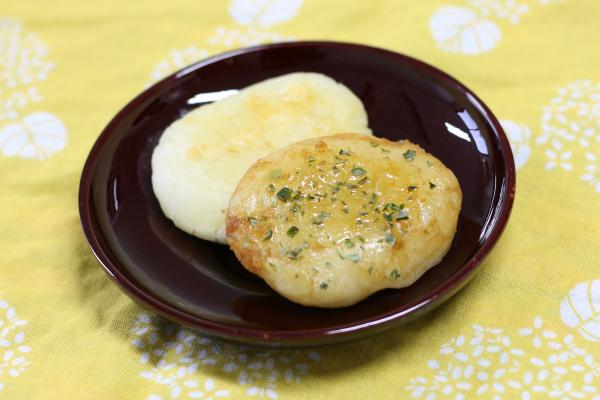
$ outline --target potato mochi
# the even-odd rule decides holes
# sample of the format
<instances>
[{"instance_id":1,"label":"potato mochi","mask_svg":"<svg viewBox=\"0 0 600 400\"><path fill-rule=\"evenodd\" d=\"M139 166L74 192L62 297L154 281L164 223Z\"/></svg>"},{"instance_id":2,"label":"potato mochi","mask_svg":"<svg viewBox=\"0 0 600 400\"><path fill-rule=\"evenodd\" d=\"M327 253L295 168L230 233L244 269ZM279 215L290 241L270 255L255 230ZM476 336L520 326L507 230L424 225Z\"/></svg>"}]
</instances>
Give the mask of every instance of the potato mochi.
<instances>
[{"instance_id":1,"label":"potato mochi","mask_svg":"<svg viewBox=\"0 0 600 400\"><path fill-rule=\"evenodd\" d=\"M194 110L172 124L164 132L152 155L152 184L154 192L164 213L178 228L205 240L226 243L225 228L225 211L231 195L243 174L253 163L273 150L300 140L346 131L355 131L367 135L371 134L367 121L367 114L360 100L345 86L324 75L315 73L292 73L263 81L250 86L232 96Z\"/></svg>"},{"instance_id":2,"label":"potato mochi","mask_svg":"<svg viewBox=\"0 0 600 400\"><path fill-rule=\"evenodd\" d=\"M272 152L252 165L241 179L230 200L226 221L227 238L231 248L246 269L262 278L276 291L290 300L303 305L329 308L349 306L380 290L387 288L402 288L412 284L430 268L439 263L450 248L456 229L462 198L460 186L454 174L436 158L409 141L395 142L354 133L343 133L298 142Z\"/></svg>"}]
</instances>

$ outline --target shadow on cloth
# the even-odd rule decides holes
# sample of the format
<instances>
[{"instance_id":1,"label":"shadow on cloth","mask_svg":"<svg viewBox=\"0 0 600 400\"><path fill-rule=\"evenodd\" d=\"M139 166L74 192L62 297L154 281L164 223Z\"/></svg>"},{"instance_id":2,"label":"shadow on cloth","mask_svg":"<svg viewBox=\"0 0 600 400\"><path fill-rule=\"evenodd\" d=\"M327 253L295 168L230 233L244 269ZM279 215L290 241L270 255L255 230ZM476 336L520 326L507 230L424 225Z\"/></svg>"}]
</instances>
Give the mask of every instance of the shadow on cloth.
<instances>
[{"instance_id":1,"label":"shadow on cloth","mask_svg":"<svg viewBox=\"0 0 600 400\"><path fill-rule=\"evenodd\" d=\"M131 336L132 344L139 353L143 371L142 376L167 376L178 373L183 377L172 376L176 380L191 379L195 376L210 376L225 382L236 384L275 389L280 384L286 385L317 377L321 380L333 376L348 374L361 369L369 364L390 356L395 357L415 339L427 334L451 308L461 294L459 293L436 310L393 330L367 338L342 344L296 349L278 349L247 346L197 333L146 311L140 312L135 318L131 326Z\"/></svg>"},{"instance_id":2,"label":"shadow on cloth","mask_svg":"<svg viewBox=\"0 0 600 400\"><path fill-rule=\"evenodd\" d=\"M225 382L274 388L279 384L289 384L316 376L322 379L331 376L348 374L387 357L395 356L417 338L422 338L451 310L461 293L456 295L437 309L400 327L384 333L367 338L342 344L296 349L280 349L251 347L197 333L142 309L125 295L107 275L89 248L82 233L76 244L79 259L78 276L80 282L79 297L83 305L93 310L97 327L107 327L124 339L140 354L142 377L172 376L175 382L183 381L184 377L191 379L199 372Z\"/></svg>"}]
</instances>

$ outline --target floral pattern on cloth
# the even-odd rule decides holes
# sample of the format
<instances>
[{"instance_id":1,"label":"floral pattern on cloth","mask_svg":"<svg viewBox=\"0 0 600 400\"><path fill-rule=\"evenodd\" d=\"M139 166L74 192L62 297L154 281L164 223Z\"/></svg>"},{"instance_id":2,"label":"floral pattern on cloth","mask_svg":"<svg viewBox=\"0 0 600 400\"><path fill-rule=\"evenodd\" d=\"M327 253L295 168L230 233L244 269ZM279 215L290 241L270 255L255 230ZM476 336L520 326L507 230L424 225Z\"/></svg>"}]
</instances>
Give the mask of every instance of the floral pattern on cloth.
<instances>
[{"instance_id":1,"label":"floral pattern on cloth","mask_svg":"<svg viewBox=\"0 0 600 400\"><path fill-rule=\"evenodd\" d=\"M597 383L600 379L600 360L597 352L588 351L571 331L563 335L546 327L541 317L535 316L531 325L515 331L498 327L485 327L474 323L471 331L452 338L440 347L438 356L427 361L428 374L414 377L405 388L413 398L423 398L427 400L446 399L461 400L475 398L488 398L496 400L504 398L537 399L557 398L564 399L600 399ZM576 329L585 340L600 341L600 280L578 284L572 289L560 305L560 314L565 325Z\"/></svg>"},{"instance_id":2,"label":"floral pattern on cloth","mask_svg":"<svg viewBox=\"0 0 600 400\"><path fill-rule=\"evenodd\" d=\"M543 108L542 121L542 132L536 139L536 144L544 149L546 159L545 170L559 169L576 172L580 179L588 183L598 194L600 191L600 83L593 83L589 80L578 80L558 89L556 96L552 98L549 104Z\"/></svg>"},{"instance_id":3,"label":"floral pattern on cloth","mask_svg":"<svg viewBox=\"0 0 600 400\"><path fill-rule=\"evenodd\" d=\"M526 125L509 120L500 120L503 129L509 139L515 163L515 167L518 169L525 165L531 154L531 129Z\"/></svg>"},{"instance_id":4,"label":"floral pattern on cloth","mask_svg":"<svg viewBox=\"0 0 600 400\"><path fill-rule=\"evenodd\" d=\"M282 35L269 29L272 26L294 18L302 4L302 0L232 0L228 11L236 26L218 26L214 32L205 42L198 45L194 44L184 48L168 50L168 57L158 62L151 71L149 85L163 78L169 74L192 63L217 53L236 48L256 45L260 44L293 41L294 37Z\"/></svg>"},{"instance_id":5,"label":"floral pattern on cloth","mask_svg":"<svg viewBox=\"0 0 600 400\"><path fill-rule=\"evenodd\" d=\"M67 143L67 131L61 120L53 114L45 111L34 111L24 114L26 110L37 107L43 98L36 84L45 80L49 73L56 65L52 62L47 60L48 49L35 33L28 33L24 31L21 23L13 19L0 19L0 149L3 156L43 160L64 148Z\"/></svg>"},{"instance_id":6,"label":"floral pattern on cloth","mask_svg":"<svg viewBox=\"0 0 600 400\"><path fill-rule=\"evenodd\" d=\"M203 378L210 373L214 375L221 374L240 385L244 389L243 394L248 397L253 397L274 399L278 398L278 387L282 385L299 384L315 365L321 361L321 357L317 352L310 350L271 350L242 346L197 334L151 315L142 312L136 320L132 332L134 336L133 345L141 352L140 363L147 368L140 373L140 377L164 386L161 394L155 394L153 398L192 398L202 385L203 380L210 383L211 388L216 387L213 378ZM229 397L229 390L221 389L214 392L215 397Z\"/></svg>"},{"instance_id":7,"label":"floral pattern on cloth","mask_svg":"<svg viewBox=\"0 0 600 400\"><path fill-rule=\"evenodd\" d=\"M513 25L519 24L522 17L537 5L545 6L555 2L551 0L541 0L537 2L521 0L468 0L466 5L446 5L439 8L432 14L429 23L430 32L438 47L445 52L455 53L473 56L491 51L498 45L502 38L502 31L496 21L507 21Z\"/></svg>"},{"instance_id":8,"label":"floral pattern on cloth","mask_svg":"<svg viewBox=\"0 0 600 400\"><path fill-rule=\"evenodd\" d=\"M10 380L19 376L26 371L30 363L27 356L31 349L26 343L26 335L23 329L27 322L26 320L20 318L17 314L15 308L11 307L6 301L0 299L0 398L3 389Z\"/></svg>"}]
</instances>

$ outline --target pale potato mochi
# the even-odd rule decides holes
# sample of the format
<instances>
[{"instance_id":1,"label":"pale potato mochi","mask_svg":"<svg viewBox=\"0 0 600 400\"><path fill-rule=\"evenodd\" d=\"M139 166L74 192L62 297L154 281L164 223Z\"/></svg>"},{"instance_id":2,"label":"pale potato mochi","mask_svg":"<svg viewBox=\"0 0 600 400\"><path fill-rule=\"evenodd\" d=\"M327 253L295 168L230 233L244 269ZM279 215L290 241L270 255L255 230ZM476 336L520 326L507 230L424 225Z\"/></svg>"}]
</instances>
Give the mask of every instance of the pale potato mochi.
<instances>
[{"instance_id":1,"label":"pale potato mochi","mask_svg":"<svg viewBox=\"0 0 600 400\"><path fill-rule=\"evenodd\" d=\"M276 291L290 300L304 305L331 308L351 305L384 288L402 288L410 285L441 260L450 248L456 229L462 198L460 186L452 172L433 156L409 141L394 142L352 133L346 133L302 141L277 150L255 163L244 175L231 198L227 216L227 234L230 246L246 269L261 277Z\"/></svg>"},{"instance_id":2,"label":"pale potato mochi","mask_svg":"<svg viewBox=\"0 0 600 400\"><path fill-rule=\"evenodd\" d=\"M273 150L304 139L346 131L354 131L370 136L366 112L360 100L345 86L324 75L315 73L292 73L260 82L244 89L232 96L194 110L175 122L166 129L152 155L152 183L155 194L165 215L179 228L202 239L226 243L225 226L225 211L232 193L243 174L253 163Z\"/></svg>"}]
</instances>

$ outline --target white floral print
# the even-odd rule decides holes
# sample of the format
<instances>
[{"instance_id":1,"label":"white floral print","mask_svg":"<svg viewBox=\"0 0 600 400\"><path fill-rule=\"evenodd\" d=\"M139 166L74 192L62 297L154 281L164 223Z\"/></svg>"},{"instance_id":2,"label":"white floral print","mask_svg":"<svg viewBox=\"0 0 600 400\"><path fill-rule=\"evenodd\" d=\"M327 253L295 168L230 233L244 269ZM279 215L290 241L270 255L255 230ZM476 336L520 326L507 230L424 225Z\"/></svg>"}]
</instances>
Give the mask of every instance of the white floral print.
<instances>
[{"instance_id":1,"label":"white floral print","mask_svg":"<svg viewBox=\"0 0 600 400\"><path fill-rule=\"evenodd\" d=\"M151 73L150 84L163 78L172 72L182 68L193 62L206 58L209 54L207 50L201 49L192 45L185 48L179 49L173 49L169 51L167 57L156 64L153 68Z\"/></svg>"},{"instance_id":2,"label":"white floral print","mask_svg":"<svg viewBox=\"0 0 600 400\"><path fill-rule=\"evenodd\" d=\"M44 43L40 40L36 34L24 32L21 24L14 19L2 18L0 24L0 120L15 119L19 117L19 111L31 103L41 102L42 98L35 84L45 80L49 72L54 68L54 63L47 60L48 50Z\"/></svg>"},{"instance_id":3,"label":"white floral print","mask_svg":"<svg viewBox=\"0 0 600 400\"><path fill-rule=\"evenodd\" d=\"M580 179L590 184L595 191L600 193L600 177L598 173L600 149L600 84L594 84L588 80L573 81L566 86L558 88L557 93L543 109L541 121L541 132L536 139L536 144L544 149L546 160L545 169L550 170L557 168L567 171L576 171L579 175Z\"/></svg>"},{"instance_id":4,"label":"white floral print","mask_svg":"<svg viewBox=\"0 0 600 400\"><path fill-rule=\"evenodd\" d=\"M25 372L30 363L27 359L27 354L31 351L30 347L26 345L26 336L23 329L28 322L17 315L16 310L12 307L4 300L0 300L0 391L3 389L8 379L15 378Z\"/></svg>"},{"instance_id":5,"label":"white floral print","mask_svg":"<svg viewBox=\"0 0 600 400\"><path fill-rule=\"evenodd\" d=\"M294 38L281 35L275 32L258 30L254 28L231 28L219 27L212 36L208 40L209 45L224 46L228 48L250 46L265 43L272 43L290 41L294 40Z\"/></svg>"},{"instance_id":6,"label":"white floral print","mask_svg":"<svg viewBox=\"0 0 600 400\"><path fill-rule=\"evenodd\" d=\"M580 283L573 288L565 298L560 306L560 312L563 322L568 326L577 329L584 338L591 341L600 342L600 279L592 281Z\"/></svg>"},{"instance_id":7,"label":"white floral print","mask_svg":"<svg viewBox=\"0 0 600 400\"><path fill-rule=\"evenodd\" d=\"M599 395L593 383L600 374L600 367L592 354L578 346L572 334L561 336L553 330L545 328L541 317L536 315L531 326L509 333L500 328L493 328L474 325L468 335L459 335L440 347L438 357L431 359L426 363L430 373L412 378L405 388L413 398L423 398L428 400L484 398L495 399L510 398L531 399L535 398L542 399L555 397L564 399L577 398L597 399Z\"/></svg>"},{"instance_id":8,"label":"white floral print","mask_svg":"<svg viewBox=\"0 0 600 400\"><path fill-rule=\"evenodd\" d=\"M48 49L36 34L25 32L20 22L12 19L0 19L0 152L3 156L43 160L63 149L67 142L67 131L61 120L56 116L48 112L34 111L23 115L26 108L34 107L44 99L37 87L38 83L44 81L49 73L54 67L54 63L47 60Z\"/></svg>"},{"instance_id":9,"label":"white floral print","mask_svg":"<svg viewBox=\"0 0 600 400\"><path fill-rule=\"evenodd\" d=\"M489 51L493 49L501 39L502 36L501 32L494 22L482 17L477 11L467 7L449 6L444 6L439 9L432 15L429 25L431 33L439 48L447 52L469 55L475 55Z\"/></svg>"},{"instance_id":10,"label":"white floral print","mask_svg":"<svg viewBox=\"0 0 600 400\"><path fill-rule=\"evenodd\" d=\"M268 27L294 18L302 4L302 0L233 0L229 8L230 14L235 21L243 25L252 25L262 27Z\"/></svg>"},{"instance_id":11,"label":"white floral print","mask_svg":"<svg viewBox=\"0 0 600 400\"><path fill-rule=\"evenodd\" d=\"M261 397L273 399L278 397L277 387L281 384L298 384L321 359L317 352L305 350L266 350L237 345L206 337L161 321L156 317L144 313L138 317L132 330L134 336L133 343L141 352L140 363L148 368L140 373L140 377L165 386L169 398L192 397L193 389L184 382L197 381L201 371L215 369L235 378L239 385L246 387L245 394L249 397Z\"/></svg>"},{"instance_id":12,"label":"white floral print","mask_svg":"<svg viewBox=\"0 0 600 400\"><path fill-rule=\"evenodd\" d=\"M520 17L529 11L527 4L522 4L514 0L506 0L502 1L496 0L470 0L471 5L480 11L483 16L493 16L502 19L506 19L511 23L515 24L520 21Z\"/></svg>"},{"instance_id":13,"label":"white floral print","mask_svg":"<svg viewBox=\"0 0 600 400\"><path fill-rule=\"evenodd\" d=\"M530 7L527 3L515 0L469 0L460 5L445 5L435 10L429 21L430 31L438 47L442 50L447 52L468 55L472 56L489 52L496 48L502 38L502 32L497 22L506 21L513 25L520 23L522 16L530 12ZM543 6L549 4L553 0L540 0L539 5Z\"/></svg>"},{"instance_id":14,"label":"white floral print","mask_svg":"<svg viewBox=\"0 0 600 400\"><path fill-rule=\"evenodd\" d=\"M42 160L61 150L66 146L67 140L67 131L61 120L54 115L46 112L37 112L26 115L21 121L6 124L0 127L0 148L4 156L19 156L23 158L32 158Z\"/></svg>"},{"instance_id":15,"label":"white floral print","mask_svg":"<svg viewBox=\"0 0 600 400\"><path fill-rule=\"evenodd\" d=\"M525 165L530 156L531 152L530 143L531 145L531 131L528 126L509 120L499 120L509 140L513 154L516 168L518 169Z\"/></svg>"}]
</instances>

